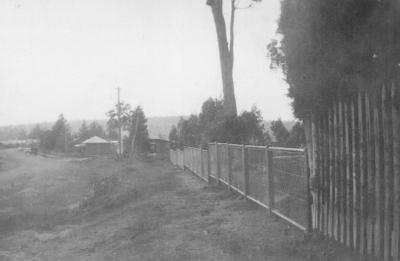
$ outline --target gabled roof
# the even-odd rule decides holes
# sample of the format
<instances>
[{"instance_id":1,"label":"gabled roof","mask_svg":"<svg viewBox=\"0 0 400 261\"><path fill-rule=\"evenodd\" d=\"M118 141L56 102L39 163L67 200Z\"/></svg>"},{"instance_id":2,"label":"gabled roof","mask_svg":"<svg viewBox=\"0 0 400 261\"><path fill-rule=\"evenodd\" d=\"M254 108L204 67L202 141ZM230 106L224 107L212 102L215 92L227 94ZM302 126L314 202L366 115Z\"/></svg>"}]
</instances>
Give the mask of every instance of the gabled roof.
<instances>
[{"instance_id":1,"label":"gabled roof","mask_svg":"<svg viewBox=\"0 0 400 261\"><path fill-rule=\"evenodd\" d=\"M106 143L110 143L110 142L97 136L94 136L82 142L82 144L91 144Z\"/></svg>"}]
</instances>

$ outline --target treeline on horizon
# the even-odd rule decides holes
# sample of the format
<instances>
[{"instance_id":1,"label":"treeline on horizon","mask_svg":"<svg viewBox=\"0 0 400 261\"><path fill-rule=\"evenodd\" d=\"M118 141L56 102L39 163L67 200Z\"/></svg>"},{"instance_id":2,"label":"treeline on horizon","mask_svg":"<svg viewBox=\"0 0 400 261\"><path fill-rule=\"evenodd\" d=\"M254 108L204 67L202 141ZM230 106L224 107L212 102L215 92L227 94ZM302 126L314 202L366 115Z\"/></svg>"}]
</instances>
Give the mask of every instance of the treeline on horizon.
<instances>
[{"instance_id":1,"label":"treeline on horizon","mask_svg":"<svg viewBox=\"0 0 400 261\"><path fill-rule=\"evenodd\" d=\"M41 151L51 151L65 153L73 151L73 146L95 136L108 140L118 140L119 135L118 130L120 125L123 132L123 140L125 151L122 153L127 156L130 152L133 137L135 137L135 147L138 152L144 152L150 150L149 141L149 137L147 127L147 119L142 108L139 106L132 110L130 105L124 102L120 103L121 119L120 123L117 116L118 106L117 104L114 109L110 110L106 114L108 118L106 128L103 128L102 125L95 121L88 122L83 121L78 131L73 132L66 118L61 113L54 124L49 128L43 128L37 123L29 133L23 128L17 127L7 127L7 131L17 130L14 137L18 140L21 140L21 144L15 142L14 146L27 145L38 147ZM30 144L26 144L23 140L31 140ZM33 139L39 142L32 142Z\"/></svg>"},{"instance_id":2,"label":"treeline on horizon","mask_svg":"<svg viewBox=\"0 0 400 261\"><path fill-rule=\"evenodd\" d=\"M237 144L262 145L270 145L290 147L300 147L304 146L305 142L304 128L301 122L296 122L290 131L286 128L281 119L276 120L271 122L270 128L272 135L265 127L261 113L255 105L250 111L243 111L238 115L227 116L224 109L222 100L210 98L202 104L201 112L198 115L194 114L190 115L187 119L181 118L177 125L172 126L169 136L170 146L173 150L177 148L181 149L185 146L198 147L207 148L209 142L217 142Z\"/></svg>"}]
</instances>

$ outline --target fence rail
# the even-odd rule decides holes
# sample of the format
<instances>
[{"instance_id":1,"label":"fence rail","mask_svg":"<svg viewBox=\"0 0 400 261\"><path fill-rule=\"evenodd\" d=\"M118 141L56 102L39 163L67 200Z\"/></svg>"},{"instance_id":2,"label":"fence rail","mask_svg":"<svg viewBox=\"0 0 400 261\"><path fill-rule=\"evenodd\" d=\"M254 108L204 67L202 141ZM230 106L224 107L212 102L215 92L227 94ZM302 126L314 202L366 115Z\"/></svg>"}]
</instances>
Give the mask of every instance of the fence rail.
<instances>
[{"instance_id":1,"label":"fence rail","mask_svg":"<svg viewBox=\"0 0 400 261\"><path fill-rule=\"evenodd\" d=\"M308 187L309 173L307 170L307 157L304 149L272 147L218 143L210 143L207 150L203 150L198 148L186 147L182 150L170 150L170 159L173 164L183 169L188 169L205 181L223 184L232 190L241 194L250 200L269 210L271 214L274 214L300 229L304 231L309 231L311 227L311 217L310 200Z\"/></svg>"}]
</instances>

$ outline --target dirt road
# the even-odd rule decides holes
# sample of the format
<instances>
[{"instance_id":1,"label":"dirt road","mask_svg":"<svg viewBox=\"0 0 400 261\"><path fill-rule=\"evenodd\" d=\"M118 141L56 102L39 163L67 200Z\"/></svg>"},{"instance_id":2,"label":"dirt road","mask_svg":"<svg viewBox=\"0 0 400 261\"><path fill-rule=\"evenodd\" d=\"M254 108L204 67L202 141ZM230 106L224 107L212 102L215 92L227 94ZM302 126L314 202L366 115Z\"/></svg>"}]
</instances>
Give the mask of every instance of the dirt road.
<instances>
[{"instance_id":1,"label":"dirt road","mask_svg":"<svg viewBox=\"0 0 400 261\"><path fill-rule=\"evenodd\" d=\"M95 159L79 162L28 155L14 150L1 150L0 155L0 260L176 260L273 260L277 261L304 260L361 260L345 249L330 241L318 239L304 240L304 236L281 221L268 216L265 210L220 187L209 186L190 174L174 169L168 162L117 162L111 159Z\"/></svg>"}]
</instances>

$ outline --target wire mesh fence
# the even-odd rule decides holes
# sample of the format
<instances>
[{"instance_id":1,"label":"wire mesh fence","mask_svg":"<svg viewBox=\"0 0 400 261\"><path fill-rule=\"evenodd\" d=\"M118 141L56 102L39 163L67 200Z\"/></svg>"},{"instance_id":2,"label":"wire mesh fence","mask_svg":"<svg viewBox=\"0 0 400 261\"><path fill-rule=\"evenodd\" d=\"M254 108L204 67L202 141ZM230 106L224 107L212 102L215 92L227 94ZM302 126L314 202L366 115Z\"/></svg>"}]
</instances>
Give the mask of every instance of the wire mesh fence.
<instances>
[{"instance_id":1,"label":"wire mesh fence","mask_svg":"<svg viewBox=\"0 0 400 261\"><path fill-rule=\"evenodd\" d=\"M208 174L209 176L208 169L208 154L207 150L201 150L201 164L202 171L201 169L201 174L203 178L204 179L208 179Z\"/></svg>"},{"instance_id":2,"label":"wire mesh fence","mask_svg":"<svg viewBox=\"0 0 400 261\"><path fill-rule=\"evenodd\" d=\"M220 144L222 145L218 145L218 149L220 165L220 178L223 183L228 184L229 182L229 175L228 168L229 170L228 161L228 153L229 145L227 144Z\"/></svg>"},{"instance_id":3,"label":"wire mesh fence","mask_svg":"<svg viewBox=\"0 0 400 261\"><path fill-rule=\"evenodd\" d=\"M310 218L310 204L308 194L309 190L307 182L309 173L307 173L305 151L302 149L297 149L257 146L249 146L229 144L210 143L207 151L197 148L185 147L183 151L171 151L170 156L171 162L194 173L201 178L209 182L213 180L224 184L260 205L269 209L273 213L299 228L305 230L310 227L311 222Z\"/></svg>"},{"instance_id":4,"label":"wire mesh fence","mask_svg":"<svg viewBox=\"0 0 400 261\"><path fill-rule=\"evenodd\" d=\"M214 178L215 180L217 177L217 170L218 166L217 161L217 144L215 143L211 143L213 144L209 144L209 152L210 170L210 177Z\"/></svg>"},{"instance_id":5,"label":"wire mesh fence","mask_svg":"<svg viewBox=\"0 0 400 261\"><path fill-rule=\"evenodd\" d=\"M184 151L182 150L170 150L170 159L171 163L172 163L177 166L183 169L184 165Z\"/></svg>"},{"instance_id":6,"label":"wire mesh fence","mask_svg":"<svg viewBox=\"0 0 400 261\"><path fill-rule=\"evenodd\" d=\"M239 191L244 193L245 189L245 183L244 174L243 176L244 171L243 160L244 146L230 144L232 145L229 145L230 156L231 172L231 185Z\"/></svg>"},{"instance_id":7,"label":"wire mesh fence","mask_svg":"<svg viewBox=\"0 0 400 261\"><path fill-rule=\"evenodd\" d=\"M184 167L184 151L182 150L177 150L176 158L177 162L177 166L183 169Z\"/></svg>"},{"instance_id":8,"label":"wire mesh fence","mask_svg":"<svg viewBox=\"0 0 400 261\"><path fill-rule=\"evenodd\" d=\"M265 147L257 147L253 146L247 148L247 163L249 179L249 195L254 199L264 204L269 205L269 187L268 176L266 171L266 167L265 160L266 152Z\"/></svg>"},{"instance_id":9,"label":"wire mesh fence","mask_svg":"<svg viewBox=\"0 0 400 261\"><path fill-rule=\"evenodd\" d=\"M305 156L303 151L294 151L274 149L270 149L272 161L272 177L274 193L273 205L276 211L305 227L307 226L307 178L305 168Z\"/></svg>"}]
</instances>

